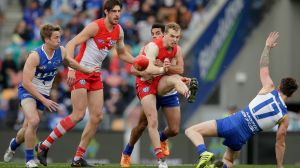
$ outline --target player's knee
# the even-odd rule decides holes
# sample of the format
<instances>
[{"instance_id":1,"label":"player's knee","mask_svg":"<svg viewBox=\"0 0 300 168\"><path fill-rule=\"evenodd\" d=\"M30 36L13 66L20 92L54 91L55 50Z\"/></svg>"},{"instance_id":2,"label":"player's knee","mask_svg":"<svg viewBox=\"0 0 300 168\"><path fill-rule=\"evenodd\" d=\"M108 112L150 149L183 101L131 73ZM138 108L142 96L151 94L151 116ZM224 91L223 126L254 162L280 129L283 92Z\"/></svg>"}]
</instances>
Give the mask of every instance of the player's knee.
<instances>
[{"instance_id":1,"label":"player's knee","mask_svg":"<svg viewBox=\"0 0 300 168\"><path fill-rule=\"evenodd\" d=\"M40 120L41 119L37 116L35 116L28 119L28 124L27 128L28 126L32 127L37 128L39 124Z\"/></svg>"},{"instance_id":2,"label":"player's knee","mask_svg":"<svg viewBox=\"0 0 300 168\"><path fill-rule=\"evenodd\" d=\"M71 115L70 114L71 120L75 123L77 123L81 121L84 117L85 116L85 112L73 111Z\"/></svg>"},{"instance_id":3,"label":"player's knee","mask_svg":"<svg viewBox=\"0 0 300 168\"><path fill-rule=\"evenodd\" d=\"M193 130L190 126L189 128L185 129L185 135L188 136L193 132Z\"/></svg>"},{"instance_id":4,"label":"player's knee","mask_svg":"<svg viewBox=\"0 0 300 168\"><path fill-rule=\"evenodd\" d=\"M90 118L92 122L92 123L97 124L99 124L103 119L103 113L96 113L98 114L91 115Z\"/></svg>"}]
</instances>

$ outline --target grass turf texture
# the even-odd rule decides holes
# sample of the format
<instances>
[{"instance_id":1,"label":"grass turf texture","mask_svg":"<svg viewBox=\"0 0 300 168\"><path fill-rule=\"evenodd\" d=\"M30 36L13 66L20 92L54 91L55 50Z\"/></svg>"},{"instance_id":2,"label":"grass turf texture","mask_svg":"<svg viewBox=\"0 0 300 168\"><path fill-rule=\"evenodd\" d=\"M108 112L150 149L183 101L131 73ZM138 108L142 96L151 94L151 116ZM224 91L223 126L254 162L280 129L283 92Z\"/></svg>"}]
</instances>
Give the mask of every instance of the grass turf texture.
<instances>
[{"instance_id":1,"label":"grass turf texture","mask_svg":"<svg viewBox=\"0 0 300 168\"><path fill-rule=\"evenodd\" d=\"M25 167L25 163L8 163L0 162L0 168L21 168ZM237 165L233 167L236 168L276 168L276 165ZM70 167L70 164L64 163L54 163L52 164L48 164L47 168L50 167L57 168L61 168ZM120 167L119 164L99 164L95 166L97 167L110 168L118 168ZM135 168L142 168L144 167L149 168L157 168L157 166L153 165L134 165L134 164L130 167ZM169 168L193 168L197 165L186 164L188 165L173 166L169 166ZM300 165L284 165L284 168L299 168L300 166ZM45 166L39 165L39 167L43 167Z\"/></svg>"}]
</instances>

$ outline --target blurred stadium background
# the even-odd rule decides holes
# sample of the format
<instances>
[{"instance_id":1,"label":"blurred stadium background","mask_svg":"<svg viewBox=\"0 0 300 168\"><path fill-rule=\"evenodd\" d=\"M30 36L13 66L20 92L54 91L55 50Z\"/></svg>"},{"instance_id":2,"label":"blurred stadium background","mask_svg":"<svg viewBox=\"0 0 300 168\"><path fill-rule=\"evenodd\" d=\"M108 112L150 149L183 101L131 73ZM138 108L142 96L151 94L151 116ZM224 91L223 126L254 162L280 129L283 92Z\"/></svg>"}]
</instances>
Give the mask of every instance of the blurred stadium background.
<instances>
[{"instance_id":1,"label":"blurred stadium background","mask_svg":"<svg viewBox=\"0 0 300 168\"><path fill-rule=\"evenodd\" d=\"M299 54L300 24L300 1L294 0L124 0L124 5L120 21L125 33L125 43L132 54L136 56L144 43L151 39L150 30L152 24L157 21L165 23L175 21L181 25L183 30L181 44L183 48L186 68L185 75L196 77L200 82L200 89L196 103L191 104L181 101L182 119L181 126L182 130L193 124L210 119L221 118L244 106L254 97L261 86L258 72L260 55L265 43L265 39L270 31L280 31L279 45L271 52L271 74L277 85L280 78L286 76L293 76L300 82L300 58ZM44 23L56 23L63 27L62 45L64 45L88 23L95 19L103 16L102 7L102 0L0 0L0 7L0 142L0 154L2 158L10 140L20 127L24 117L20 108L17 96L17 86L22 78L22 69L29 52L40 44L39 27ZM97 135L90 145L86 156L88 160L103 163L118 163L120 158L122 149L128 138L130 130L137 122L139 115L139 105L135 95L134 82L134 77L129 74L129 66L119 60L115 52L111 52L110 56L105 61L102 71L105 86L104 91L105 97L104 120L99 127ZM60 72L56 79L51 95L52 99L59 103L61 107L59 111L52 113L45 111L39 128L38 135L40 139L44 138L56 124L60 120L71 112L71 106L69 89L66 83L67 68L61 67ZM274 149L275 135L275 129L252 138L244 148L237 163L246 164L276 164ZM287 136L287 148L285 160L285 164L300 164L300 158L298 154L300 150L300 96L299 92L289 101L288 106L290 121L289 132ZM71 132L56 143L49 154L50 162L67 162L71 160L78 142L88 114L86 118ZM182 132L171 140L171 155L168 159L169 164L178 165L186 163L194 163L197 158L195 149ZM155 162L147 132L136 146L133 155L133 162L145 164ZM207 147L220 157L225 149L218 138L209 138ZM23 161L24 153L18 150L15 161ZM164 116L160 113L159 122L161 130L165 127Z\"/></svg>"}]
</instances>

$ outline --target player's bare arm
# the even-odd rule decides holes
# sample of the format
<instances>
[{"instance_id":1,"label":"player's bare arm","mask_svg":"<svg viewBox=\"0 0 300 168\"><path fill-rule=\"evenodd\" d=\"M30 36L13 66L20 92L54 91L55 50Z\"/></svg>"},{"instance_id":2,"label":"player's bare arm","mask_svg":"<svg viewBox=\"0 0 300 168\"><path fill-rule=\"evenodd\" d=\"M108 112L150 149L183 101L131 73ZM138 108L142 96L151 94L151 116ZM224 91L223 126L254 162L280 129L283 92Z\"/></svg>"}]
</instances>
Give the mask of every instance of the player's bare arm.
<instances>
[{"instance_id":1,"label":"player's bare arm","mask_svg":"<svg viewBox=\"0 0 300 168\"><path fill-rule=\"evenodd\" d=\"M260 64L260 79L263 87L259 93L260 94L264 94L269 92L274 89L274 84L270 76L269 69L269 62L270 52L271 48L275 47L277 43L277 40L279 36L279 33L277 32L271 32L266 41L266 44L263 51L261 55Z\"/></svg>"},{"instance_id":2,"label":"player's bare arm","mask_svg":"<svg viewBox=\"0 0 300 168\"><path fill-rule=\"evenodd\" d=\"M63 47L61 47L62 54L63 60L65 64L66 65L76 70L80 71L84 73L92 73L96 71L99 71L100 68L98 67L90 68L86 68L80 65L76 60L71 57L72 56L67 55L66 49Z\"/></svg>"},{"instance_id":3,"label":"player's bare arm","mask_svg":"<svg viewBox=\"0 0 300 168\"><path fill-rule=\"evenodd\" d=\"M183 74L184 70L184 64L181 48L180 46L177 46L177 52L175 56L171 61L171 66L168 67L167 75L168 74L170 75L175 74Z\"/></svg>"},{"instance_id":4,"label":"player's bare arm","mask_svg":"<svg viewBox=\"0 0 300 168\"><path fill-rule=\"evenodd\" d=\"M66 48L67 52L67 56L74 58L74 51L76 46L84 42L93 37L97 34L98 30L98 25L96 23L92 22L93 23L88 24L82 31L67 43Z\"/></svg>"},{"instance_id":5,"label":"player's bare arm","mask_svg":"<svg viewBox=\"0 0 300 168\"><path fill-rule=\"evenodd\" d=\"M280 123L277 131L276 140L275 149L276 153L277 167L279 168L283 168L283 161L285 150L285 140L287 132L288 126L288 116L286 115Z\"/></svg>"},{"instance_id":6,"label":"player's bare arm","mask_svg":"<svg viewBox=\"0 0 300 168\"><path fill-rule=\"evenodd\" d=\"M39 59L39 55L36 53L38 52L31 52L28 57L24 66L23 73L23 87L33 96L39 100L51 111L56 111L57 108L58 110L58 104L46 98L37 91L32 84L32 81L34 77L36 70L36 69L39 64L40 60Z\"/></svg>"},{"instance_id":7,"label":"player's bare arm","mask_svg":"<svg viewBox=\"0 0 300 168\"><path fill-rule=\"evenodd\" d=\"M128 63L133 63L134 61L134 57L125 49L124 38L124 33L122 28L121 27L120 25L120 38L116 45L116 48L119 58Z\"/></svg>"},{"instance_id":8,"label":"player's bare arm","mask_svg":"<svg viewBox=\"0 0 300 168\"><path fill-rule=\"evenodd\" d=\"M93 23L88 24L82 31L71 40L67 43L66 48L67 55L66 57L74 58L74 51L76 46L84 42L90 38L94 37L97 34L98 30L98 26L97 24L92 22ZM69 70L67 80L68 85L71 86L74 84L75 80L75 71L71 68L69 68Z\"/></svg>"},{"instance_id":9,"label":"player's bare arm","mask_svg":"<svg viewBox=\"0 0 300 168\"><path fill-rule=\"evenodd\" d=\"M144 52L146 56L149 60L149 64L146 70L145 71L150 74L154 75L158 75L163 74L166 72L166 68L164 67L159 67L155 65L156 58L158 54L158 50L159 50L157 46L153 43L151 42L144 47Z\"/></svg>"}]
</instances>

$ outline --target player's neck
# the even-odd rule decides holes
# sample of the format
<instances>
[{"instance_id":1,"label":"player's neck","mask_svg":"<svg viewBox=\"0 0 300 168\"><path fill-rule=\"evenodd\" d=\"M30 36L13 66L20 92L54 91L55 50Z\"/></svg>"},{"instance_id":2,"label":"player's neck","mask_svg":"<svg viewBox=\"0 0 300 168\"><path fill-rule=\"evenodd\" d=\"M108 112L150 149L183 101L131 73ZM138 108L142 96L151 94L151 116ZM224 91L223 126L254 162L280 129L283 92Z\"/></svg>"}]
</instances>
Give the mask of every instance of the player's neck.
<instances>
[{"instance_id":1,"label":"player's neck","mask_svg":"<svg viewBox=\"0 0 300 168\"><path fill-rule=\"evenodd\" d=\"M107 30L110 32L112 31L115 25L111 24L108 19L107 16L104 20L104 24Z\"/></svg>"},{"instance_id":2,"label":"player's neck","mask_svg":"<svg viewBox=\"0 0 300 168\"><path fill-rule=\"evenodd\" d=\"M44 43L43 48L48 57L52 57L53 54L55 50L51 48L51 47L46 44L45 45Z\"/></svg>"},{"instance_id":3,"label":"player's neck","mask_svg":"<svg viewBox=\"0 0 300 168\"><path fill-rule=\"evenodd\" d=\"M173 49L173 47L168 46L168 44L166 40L164 39L166 38L162 38L163 43L163 47L168 51L171 52Z\"/></svg>"},{"instance_id":4,"label":"player's neck","mask_svg":"<svg viewBox=\"0 0 300 168\"><path fill-rule=\"evenodd\" d=\"M283 101L286 102L288 98L288 97L281 92L279 90L279 94Z\"/></svg>"}]
</instances>

